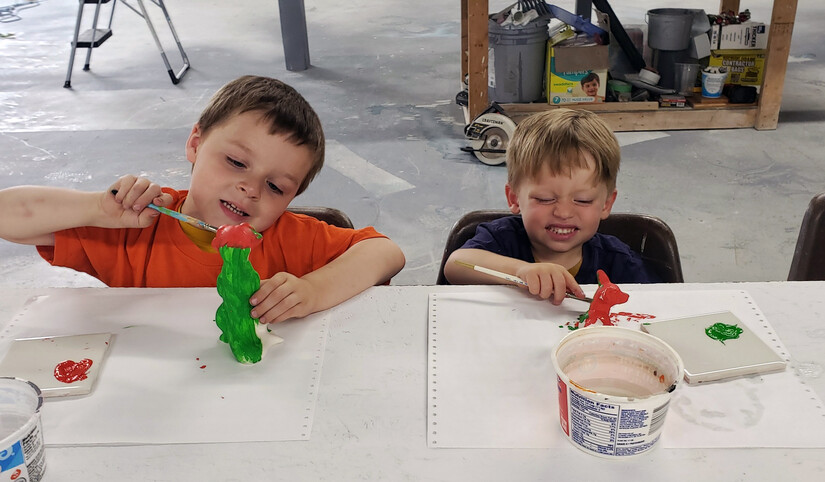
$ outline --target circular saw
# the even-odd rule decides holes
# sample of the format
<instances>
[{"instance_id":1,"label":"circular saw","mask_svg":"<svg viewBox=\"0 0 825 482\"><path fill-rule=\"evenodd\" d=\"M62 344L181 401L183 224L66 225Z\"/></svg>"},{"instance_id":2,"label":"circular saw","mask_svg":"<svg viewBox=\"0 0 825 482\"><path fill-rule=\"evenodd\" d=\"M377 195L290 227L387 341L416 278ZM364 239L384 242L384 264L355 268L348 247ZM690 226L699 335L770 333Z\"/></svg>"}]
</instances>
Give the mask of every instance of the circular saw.
<instances>
[{"instance_id":1,"label":"circular saw","mask_svg":"<svg viewBox=\"0 0 825 482\"><path fill-rule=\"evenodd\" d=\"M465 128L465 134L471 141L471 146L462 148L462 151L471 152L483 163L489 165L500 165L506 161L506 150L515 131L516 125L510 118L500 113L488 112L481 115Z\"/></svg>"}]
</instances>

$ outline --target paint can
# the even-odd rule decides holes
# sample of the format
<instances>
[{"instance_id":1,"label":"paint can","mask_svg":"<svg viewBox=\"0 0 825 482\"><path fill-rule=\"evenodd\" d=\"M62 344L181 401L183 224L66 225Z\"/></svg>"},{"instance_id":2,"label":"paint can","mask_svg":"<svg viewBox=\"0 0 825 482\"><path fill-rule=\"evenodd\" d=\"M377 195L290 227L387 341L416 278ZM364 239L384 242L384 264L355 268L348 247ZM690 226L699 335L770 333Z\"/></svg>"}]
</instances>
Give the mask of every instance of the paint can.
<instances>
[{"instance_id":1,"label":"paint can","mask_svg":"<svg viewBox=\"0 0 825 482\"><path fill-rule=\"evenodd\" d=\"M592 326L572 332L561 340L551 356L557 375L560 423L566 438L575 446L588 453L608 458L635 456L652 449L661 436L672 392L683 378L683 362L673 348L658 338L640 331L617 327Z\"/></svg>"},{"instance_id":2,"label":"paint can","mask_svg":"<svg viewBox=\"0 0 825 482\"><path fill-rule=\"evenodd\" d=\"M702 97L711 98L718 98L722 96L724 85L727 80L728 74L727 70L723 68L718 69L712 68L707 68L702 73Z\"/></svg>"},{"instance_id":3,"label":"paint can","mask_svg":"<svg viewBox=\"0 0 825 482\"><path fill-rule=\"evenodd\" d=\"M39 482L45 471L45 461L40 410L43 401L40 390L36 385L28 381L12 377L0 377L0 480L24 480L28 482Z\"/></svg>"}]
</instances>

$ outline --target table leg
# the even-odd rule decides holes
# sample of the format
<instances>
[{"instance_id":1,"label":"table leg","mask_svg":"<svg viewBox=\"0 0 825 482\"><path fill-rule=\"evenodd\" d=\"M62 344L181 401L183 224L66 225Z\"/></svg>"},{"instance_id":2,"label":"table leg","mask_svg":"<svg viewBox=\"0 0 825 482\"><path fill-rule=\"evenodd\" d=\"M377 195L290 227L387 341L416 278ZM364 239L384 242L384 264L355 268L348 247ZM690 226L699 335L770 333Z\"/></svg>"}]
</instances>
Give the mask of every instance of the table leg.
<instances>
[{"instance_id":1,"label":"table leg","mask_svg":"<svg viewBox=\"0 0 825 482\"><path fill-rule=\"evenodd\" d=\"M489 4L488 0L468 0L467 10L468 72L469 77L468 88L468 106L470 122L488 107L488 49L489 45L488 36L488 30Z\"/></svg>"},{"instance_id":2,"label":"table leg","mask_svg":"<svg viewBox=\"0 0 825 482\"><path fill-rule=\"evenodd\" d=\"M278 0L286 69L290 71L300 71L305 70L309 67L310 62L304 0Z\"/></svg>"}]
</instances>

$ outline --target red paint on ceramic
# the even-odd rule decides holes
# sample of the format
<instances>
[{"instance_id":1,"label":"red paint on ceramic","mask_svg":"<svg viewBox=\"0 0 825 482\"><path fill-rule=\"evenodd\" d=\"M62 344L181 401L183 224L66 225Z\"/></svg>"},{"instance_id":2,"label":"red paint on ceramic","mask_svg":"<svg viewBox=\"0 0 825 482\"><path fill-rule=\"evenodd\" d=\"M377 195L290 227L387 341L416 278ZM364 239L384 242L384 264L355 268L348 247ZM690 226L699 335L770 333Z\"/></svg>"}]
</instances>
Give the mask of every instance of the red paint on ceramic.
<instances>
[{"instance_id":1,"label":"red paint on ceramic","mask_svg":"<svg viewBox=\"0 0 825 482\"><path fill-rule=\"evenodd\" d=\"M206 365L202 365L201 367L200 365L200 369L205 369L206 367Z\"/></svg>"},{"instance_id":2,"label":"red paint on ceramic","mask_svg":"<svg viewBox=\"0 0 825 482\"><path fill-rule=\"evenodd\" d=\"M87 371L91 368L93 361L89 359L83 359L78 362L71 360L67 360L57 364L54 370L54 376L58 381L69 384L87 379Z\"/></svg>"},{"instance_id":3,"label":"red paint on ceramic","mask_svg":"<svg viewBox=\"0 0 825 482\"><path fill-rule=\"evenodd\" d=\"M251 248L261 243L262 239L262 235L256 231L247 223L243 223L238 225L224 225L219 228L211 245L217 250L224 246L239 248Z\"/></svg>"}]
</instances>

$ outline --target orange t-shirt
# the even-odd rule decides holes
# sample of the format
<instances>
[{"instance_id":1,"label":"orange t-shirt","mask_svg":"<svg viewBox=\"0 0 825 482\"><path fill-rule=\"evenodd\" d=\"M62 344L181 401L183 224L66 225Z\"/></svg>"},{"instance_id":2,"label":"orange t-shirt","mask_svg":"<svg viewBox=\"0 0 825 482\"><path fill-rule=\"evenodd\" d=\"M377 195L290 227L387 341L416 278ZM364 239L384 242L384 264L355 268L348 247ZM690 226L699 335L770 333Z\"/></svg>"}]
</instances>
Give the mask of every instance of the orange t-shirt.
<instances>
[{"instance_id":1,"label":"orange t-shirt","mask_svg":"<svg viewBox=\"0 0 825 482\"><path fill-rule=\"evenodd\" d=\"M187 237L176 219L161 215L152 226L145 228L111 229L91 227L74 228L55 233L55 246L37 246L38 253L52 265L66 267L92 275L111 287L214 287L222 266L220 254L202 251ZM287 272L300 277L329 263L356 243L365 239L385 237L371 227L355 230L331 226L310 216L284 212L272 227L262 232L263 242L250 251L250 261L262 279L267 279L279 272ZM179 209L189 191L163 190L173 196L173 209Z\"/></svg>"}]
</instances>

